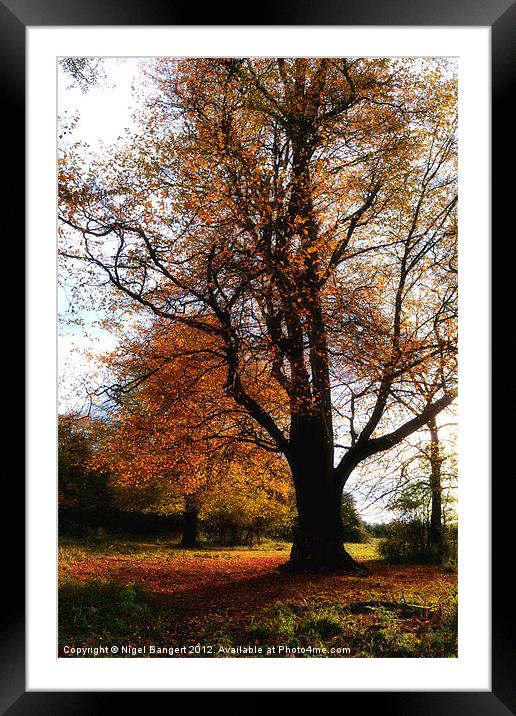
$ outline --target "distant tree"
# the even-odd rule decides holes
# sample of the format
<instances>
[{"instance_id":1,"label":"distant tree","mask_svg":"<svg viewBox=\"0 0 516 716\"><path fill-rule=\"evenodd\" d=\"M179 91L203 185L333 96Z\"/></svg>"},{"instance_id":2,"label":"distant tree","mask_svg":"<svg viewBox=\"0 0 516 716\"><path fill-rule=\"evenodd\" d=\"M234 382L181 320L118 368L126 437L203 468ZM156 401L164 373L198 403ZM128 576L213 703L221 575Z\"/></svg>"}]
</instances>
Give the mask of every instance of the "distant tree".
<instances>
[{"instance_id":1,"label":"distant tree","mask_svg":"<svg viewBox=\"0 0 516 716\"><path fill-rule=\"evenodd\" d=\"M354 497L350 492L344 491L342 495L342 521L343 525L342 538L344 542L358 543L367 542L370 536L367 527L357 511Z\"/></svg>"},{"instance_id":2,"label":"distant tree","mask_svg":"<svg viewBox=\"0 0 516 716\"><path fill-rule=\"evenodd\" d=\"M92 465L93 457L98 446L99 436L102 428L96 421L71 414L58 416L58 503L60 509L71 509L84 512L100 512L111 504L112 495L109 483L109 472L104 469L100 469Z\"/></svg>"},{"instance_id":3,"label":"distant tree","mask_svg":"<svg viewBox=\"0 0 516 716\"><path fill-rule=\"evenodd\" d=\"M247 415L236 409L232 400L221 398L222 371L213 361L213 343L188 327L179 325L172 329L160 320L137 326L131 339L125 339L114 352L103 356L102 363L109 367L113 382L99 390L108 397L104 410L110 409L110 419L98 457L111 473L115 496L126 509L151 509L166 512L183 512L183 547L194 547L198 544L200 521L225 523L249 534L249 539L263 531L290 509L292 494L286 466L274 452L266 451L257 446L255 433Z\"/></svg>"},{"instance_id":4,"label":"distant tree","mask_svg":"<svg viewBox=\"0 0 516 716\"><path fill-rule=\"evenodd\" d=\"M383 522L377 523L365 523L368 532L374 537L380 538L386 536L388 531L388 524Z\"/></svg>"},{"instance_id":5,"label":"distant tree","mask_svg":"<svg viewBox=\"0 0 516 716\"><path fill-rule=\"evenodd\" d=\"M379 549L388 558L395 561L421 561L442 562L455 556L456 546L456 521L454 489L456 482L456 467L454 453L447 453L439 440L437 425L431 425L430 441L422 444L419 451L402 469L405 475L400 481L398 488L390 500L388 508L398 516L388 526L386 538Z\"/></svg>"},{"instance_id":6,"label":"distant tree","mask_svg":"<svg viewBox=\"0 0 516 716\"><path fill-rule=\"evenodd\" d=\"M430 470L430 516L429 539L430 547L438 556L442 557L445 551L443 502L442 497L443 487L441 477L441 469L445 456L442 451L439 439L439 432L436 420L433 418L428 421L428 428L430 432L430 444L428 448L428 459Z\"/></svg>"},{"instance_id":7,"label":"distant tree","mask_svg":"<svg viewBox=\"0 0 516 716\"><path fill-rule=\"evenodd\" d=\"M263 458L258 451L254 456L248 451L242 451L240 461L232 463L228 469L219 473L216 480L205 493L200 513L203 523L219 543L234 544L240 542L252 547L253 543L264 535L278 533L282 534L291 533L295 520L295 504L291 486L284 473L274 479L269 471L283 467L276 461L266 466L267 472L263 472L264 466L259 467L257 462L261 463ZM239 473L235 480L235 472Z\"/></svg>"}]
</instances>

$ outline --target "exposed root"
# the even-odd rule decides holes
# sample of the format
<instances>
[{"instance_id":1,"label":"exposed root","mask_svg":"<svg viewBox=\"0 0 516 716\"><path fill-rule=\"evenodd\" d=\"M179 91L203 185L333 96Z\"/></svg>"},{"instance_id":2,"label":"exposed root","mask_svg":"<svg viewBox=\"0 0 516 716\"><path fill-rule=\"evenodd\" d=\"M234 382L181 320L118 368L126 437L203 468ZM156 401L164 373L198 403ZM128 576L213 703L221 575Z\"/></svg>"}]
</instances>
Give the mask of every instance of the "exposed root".
<instances>
[{"instance_id":1,"label":"exposed root","mask_svg":"<svg viewBox=\"0 0 516 716\"><path fill-rule=\"evenodd\" d=\"M354 576L366 576L370 573L368 568L356 562L351 557L349 560L345 559L326 562L328 561L319 562L315 561L291 560L279 566L278 571L281 573L327 573Z\"/></svg>"},{"instance_id":2,"label":"exposed root","mask_svg":"<svg viewBox=\"0 0 516 716\"><path fill-rule=\"evenodd\" d=\"M356 576L365 576L370 572L367 568L356 562L350 554L346 551L342 542L335 534L320 535L304 531L299 529L295 535L288 562L280 567L280 573L326 573Z\"/></svg>"}]
</instances>

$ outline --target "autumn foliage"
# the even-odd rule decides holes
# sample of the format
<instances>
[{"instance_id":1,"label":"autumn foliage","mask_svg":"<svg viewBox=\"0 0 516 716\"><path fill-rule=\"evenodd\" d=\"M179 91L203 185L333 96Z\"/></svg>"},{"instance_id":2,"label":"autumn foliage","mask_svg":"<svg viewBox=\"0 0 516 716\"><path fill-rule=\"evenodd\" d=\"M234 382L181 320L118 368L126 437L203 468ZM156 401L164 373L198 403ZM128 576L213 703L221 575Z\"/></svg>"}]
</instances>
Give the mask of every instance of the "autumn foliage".
<instances>
[{"instance_id":1,"label":"autumn foliage","mask_svg":"<svg viewBox=\"0 0 516 716\"><path fill-rule=\"evenodd\" d=\"M151 352L134 351L119 390L123 397L113 455L122 477L135 485L173 473L185 496L204 490L218 471L235 486L264 474L271 490L283 490L283 470L288 466L296 496L298 527L289 564L290 568L355 570L356 566L341 544L340 506L342 490L357 464L398 444L451 404L455 397L456 313L456 83L453 64L444 60L305 58L162 59L149 63L137 128L107 156L87 160L80 147L66 147L59 168L63 256L82 281L101 284L106 305L143 316L139 343ZM244 460L233 455L246 449Z\"/></svg>"},{"instance_id":2,"label":"autumn foliage","mask_svg":"<svg viewBox=\"0 0 516 716\"><path fill-rule=\"evenodd\" d=\"M220 362L209 340L200 345L198 333L184 326L170 332L169 326L156 322L149 326L139 325L132 338L103 358L112 375L121 378L108 388L113 405L93 460L99 468L108 471L116 502L122 508L132 510L152 510L166 513L189 512L194 519L219 527L219 534L227 527L245 532L251 536L280 522L285 528L291 521L292 489L285 463L277 455L260 448L247 415L237 410L231 400L221 400L222 375Z\"/></svg>"}]
</instances>

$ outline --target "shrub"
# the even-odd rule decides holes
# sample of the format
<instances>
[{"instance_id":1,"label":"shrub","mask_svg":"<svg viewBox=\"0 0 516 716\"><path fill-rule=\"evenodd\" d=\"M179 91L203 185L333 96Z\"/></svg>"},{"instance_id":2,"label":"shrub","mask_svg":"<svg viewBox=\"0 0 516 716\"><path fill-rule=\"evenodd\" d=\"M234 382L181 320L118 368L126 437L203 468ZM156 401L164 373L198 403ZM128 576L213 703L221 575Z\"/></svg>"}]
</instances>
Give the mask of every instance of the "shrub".
<instances>
[{"instance_id":1,"label":"shrub","mask_svg":"<svg viewBox=\"0 0 516 716\"><path fill-rule=\"evenodd\" d=\"M386 535L380 544L379 549L380 555L390 563L439 563L452 568L456 564L457 556L457 530L456 526L447 527L444 531L444 540L441 550L430 543L428 525L424 521L417 519L410 520L394 520L388 526Z\"/></svg>"}]
</instances>

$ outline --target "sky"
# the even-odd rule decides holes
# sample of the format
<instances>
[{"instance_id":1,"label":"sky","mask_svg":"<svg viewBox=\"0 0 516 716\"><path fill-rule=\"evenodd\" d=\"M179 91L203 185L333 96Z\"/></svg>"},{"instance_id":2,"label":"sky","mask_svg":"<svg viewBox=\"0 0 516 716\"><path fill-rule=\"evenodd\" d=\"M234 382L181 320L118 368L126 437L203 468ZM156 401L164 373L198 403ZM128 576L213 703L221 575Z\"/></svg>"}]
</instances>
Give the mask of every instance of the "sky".
<instances>
[{"instance_id":1,"label":"sky","mask_svg":"<svg viewBox=\"0 0 516 716\"><path fill-rule=\"evenodd\" d=\"M103 63L107 76L106 81L90 87L86 92L82 91L62 68L58 65L58 115L63 122L66 117L80 117L71 133L61 138L59 143L63 146L70 142L88 142L92 151L96 152L113 143L132 125L132 115L136 108L131 88L132 82L138 79L140 60L129 58L121 60L108 58ZM84 323L83 327L68 324L65 319L70 313L70 297L62 281L58 287L59 334L58 349L59 397L58 404L59 413L84 407L84 386L96 381L98 374L92 362L85 358L84 351L88 350L96 356L115 348L117 342L115 336L93 324L99 317L95 311L81 312L80 316Z\"/></svg>"},{"instance_id":2,"label":"sky","mask_svg":"<svg viewBox=\"0 0 516 716\"><path fill-rule=\"evenodd\" d=\"M74 139L87 141L94 149L98 149L104 144L109 144L117 139L132 122L131 117L137 107L131 91L131 85L139 76L140 59L129 58L119 59L107 58L102 62L107 76L106 81L89 87L84 93L59 65L58 70L58 114L62 117L66 112L70 115L77 113L80 118L73 135Z\"/></svg>"},{"instance_id":3,"label":"sky","mask_svg":"<svg viewBox=\"0 0 516 716\"><path fill-rule=\"evenodd\" d=\"M107 78L83 92L62 68L58 66L58 114L61 121L73 117L79 117L77 122L70 133L60 139L60 145L65 147L68 142L86 142L94 154L113 143L134 125L132 118L137 106L131 87L141 78L141 58L105 58L102 65ZM113 334L93 324L100 318L96 311L81 312L82 326L71 325L66 322L66 317L70 315L70 299L65 285L58 286L59 331L58 350L58 372L59 378L58 407L59 413L86 409L88 405L86 398L87 388L100 384L100 374L94 358L116 348L117 340ZM366 521L377 522L390 519L392 515L384 512L380 503L368 505L370 501L362 497L356 489L358 470L350 479L350 487L355 496L360 514ZM443 425L456 420L450 413L441 413L437 422ZM440 431L444 439L451 439L453 429L447 426ZM86 357L86 351L92 356L93 360Z\"/></svg>"}]
</instances>

